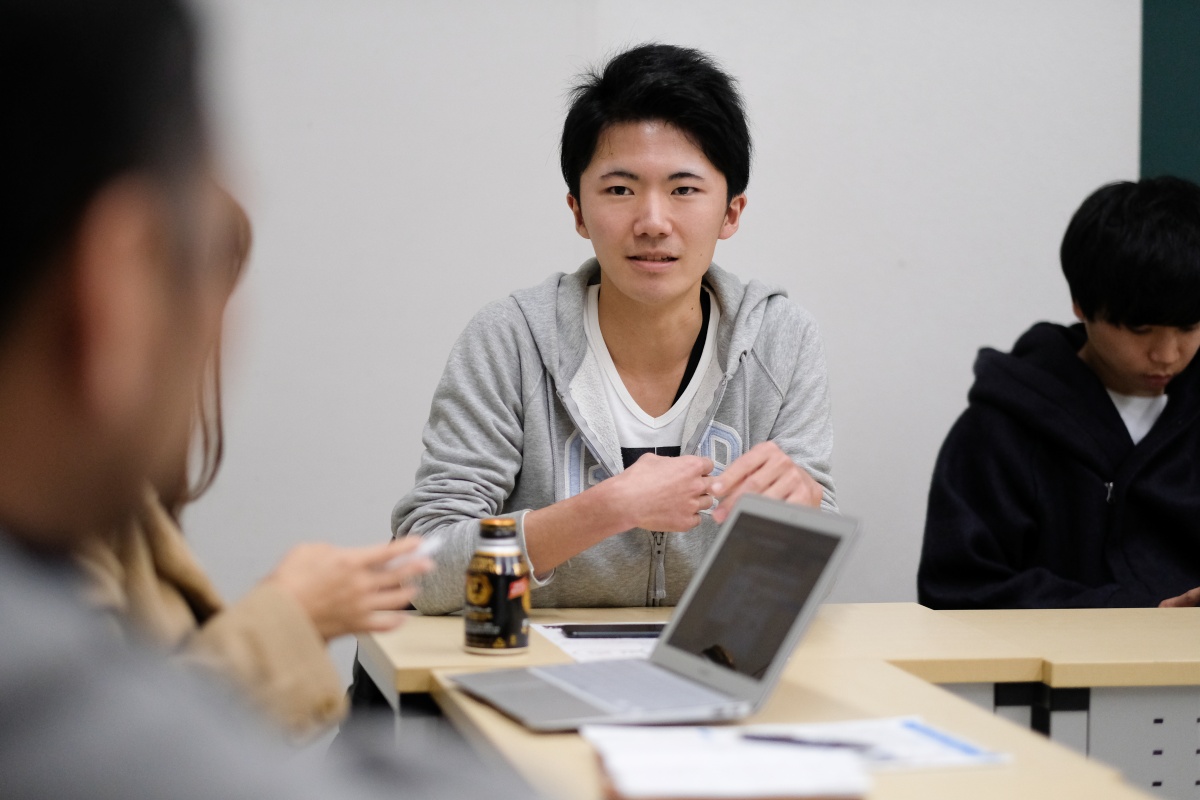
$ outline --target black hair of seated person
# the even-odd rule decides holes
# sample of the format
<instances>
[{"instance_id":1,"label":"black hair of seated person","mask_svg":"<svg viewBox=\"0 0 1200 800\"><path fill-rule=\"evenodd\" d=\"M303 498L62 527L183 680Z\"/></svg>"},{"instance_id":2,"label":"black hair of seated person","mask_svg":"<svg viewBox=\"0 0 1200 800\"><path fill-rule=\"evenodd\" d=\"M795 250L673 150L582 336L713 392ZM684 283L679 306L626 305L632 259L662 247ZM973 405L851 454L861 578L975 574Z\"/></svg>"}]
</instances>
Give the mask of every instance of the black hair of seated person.
<instances>
[{"instance_id":1,"label":"black hair of seated person","mask_svg":"<svg viewBox=\"0 0 1200 800\"><path fill-rule=\"evenodd\" d=\"M579 198L580 177L592 160L602 132L613 125L631 122L656 121L671 125L686 134L727 181L729 200L745 191L749 180L752 146L742 98L735 79L722 70L711 57L699 50L650 42L621 53L607 62L602 69L585 73L573 89L560 144L561 171L572 196Z\"/></svg>"},{"instance_id":2,"label":"black hair of seated person","mask_svg":"<svg viewBox=\"0 0 1200 800\"><path fill-rule=\"evenodd\" d=\"M1134 181L1105 184L1086 199L1071 220L1062 242L1059 258L1073 298L1089 321L1099 320L1128 327L1155 325L1187 327L1200 323L1200 185L1178 177L1165 176Z\"/></svg>"},{"instance_id":3,"label":"black hair of seated person","mask_svg":"<svg viewBox=\"0 0 1200 800\"><path fill-rule=\"evenodd\" d=\"M169 185L174 177L199 164L206 148L197 69L198 42L192 19L180 0L122 0L110 3L93 0L0 0L0 199L0 339L5 336L28 291L54 269L93 197L111 181L125 174L146 174Z\"/></svg>"}]
</instances>

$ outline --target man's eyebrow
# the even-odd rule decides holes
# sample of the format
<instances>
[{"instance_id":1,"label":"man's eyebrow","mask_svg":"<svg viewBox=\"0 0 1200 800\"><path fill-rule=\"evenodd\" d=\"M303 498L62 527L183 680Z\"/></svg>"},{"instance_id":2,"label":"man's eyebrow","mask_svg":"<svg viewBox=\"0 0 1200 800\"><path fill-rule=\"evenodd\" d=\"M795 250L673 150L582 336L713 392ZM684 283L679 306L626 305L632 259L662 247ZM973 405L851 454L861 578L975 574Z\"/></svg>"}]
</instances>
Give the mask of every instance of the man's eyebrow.
<instances>
[{"instance_id":1,"label":"man's eyebrow","mask_svg":"<svg viewBox=\"0 0 1200 800\"><path fill-rule=\"evenodd\" d=\"M618 168L610 171L600 176L600 180L609 180L615 178L619 178L634 181L640 180L638 175L627 170ZM689 180L700 181L705 181L704 176L690 171L684 170L673 173L667 177L669 181Z\"/></svg>"}]
</instances>

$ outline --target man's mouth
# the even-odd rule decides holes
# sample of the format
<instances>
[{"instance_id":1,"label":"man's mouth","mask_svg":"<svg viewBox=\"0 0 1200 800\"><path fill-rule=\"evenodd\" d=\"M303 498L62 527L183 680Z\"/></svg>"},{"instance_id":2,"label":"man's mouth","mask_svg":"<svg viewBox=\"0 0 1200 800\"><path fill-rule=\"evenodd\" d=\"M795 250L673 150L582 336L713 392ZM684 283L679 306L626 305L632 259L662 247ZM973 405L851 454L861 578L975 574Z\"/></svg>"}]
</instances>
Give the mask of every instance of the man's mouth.
<instances>
[{"instance_id":1,"label":"man's mouth","mask_svg":"<svg viewBox=\"0 0 1200 800\"><path fill-rule=\"evenodd\" d=\"M648 263L658 263L667 264L678 260L678 258L672 255L656 253L646 253L644 254L637 254L629 256L630 260Z\"/></svg>"}]
</instances>

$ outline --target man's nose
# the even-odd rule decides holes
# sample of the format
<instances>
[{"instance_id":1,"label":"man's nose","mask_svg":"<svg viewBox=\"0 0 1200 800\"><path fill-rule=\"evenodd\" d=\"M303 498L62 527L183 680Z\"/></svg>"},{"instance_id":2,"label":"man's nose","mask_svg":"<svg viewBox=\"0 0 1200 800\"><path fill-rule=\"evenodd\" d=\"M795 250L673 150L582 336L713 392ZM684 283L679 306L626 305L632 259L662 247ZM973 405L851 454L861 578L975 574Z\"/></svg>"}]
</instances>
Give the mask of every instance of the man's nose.
<instances>
[{"instance_id":1,"label":"man's nose","mask_svg":"<svg viewBox=\"0 0 1200 800\"><path fill-rule=\"evenodd\" d=\"M639 236L663 237L671 233L671 225L667 200L656 193L651 192L644 195L638 209L638 214L635 222L634 233Z\"/></svg>"}]
</instances>

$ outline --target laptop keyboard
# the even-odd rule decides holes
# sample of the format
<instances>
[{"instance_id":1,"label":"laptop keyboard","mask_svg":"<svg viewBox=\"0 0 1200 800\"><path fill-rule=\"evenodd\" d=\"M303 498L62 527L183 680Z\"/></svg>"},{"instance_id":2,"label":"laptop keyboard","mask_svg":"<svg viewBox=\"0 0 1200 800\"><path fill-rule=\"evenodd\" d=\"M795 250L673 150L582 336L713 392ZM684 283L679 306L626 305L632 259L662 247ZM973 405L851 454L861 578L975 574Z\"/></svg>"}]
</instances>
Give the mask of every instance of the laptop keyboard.
<instances>
[{"instance_id":1,"label":"laptop keyboard","mask_svg":"<svg viewBox=\"0 0 1200 800\"><path fill-rule=\"evenodd\" d=\"M657 710L705 706L730 703L732 698L663 669L648 661L637 659L622 659L530 668L531 672L550 683L580 698L611 711L627 711L632 709Z\"/></svg>"}]
</instances>

